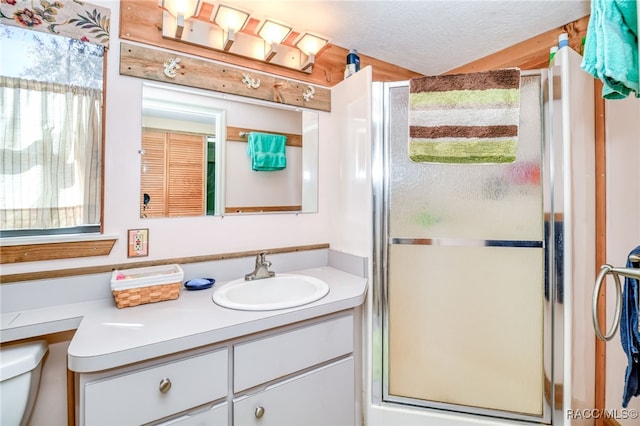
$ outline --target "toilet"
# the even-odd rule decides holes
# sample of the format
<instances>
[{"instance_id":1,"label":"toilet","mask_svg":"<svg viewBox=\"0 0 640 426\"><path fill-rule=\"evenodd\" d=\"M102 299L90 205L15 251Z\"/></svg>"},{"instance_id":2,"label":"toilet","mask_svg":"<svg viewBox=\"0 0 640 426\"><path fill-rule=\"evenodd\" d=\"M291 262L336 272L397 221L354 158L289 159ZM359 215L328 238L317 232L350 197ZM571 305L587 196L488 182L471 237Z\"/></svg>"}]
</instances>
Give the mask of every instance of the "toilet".
<instances>
[{"instance_id":1,"label":"toilet","mask_svg":"<svg viewBox=\"0 0 640 426\"><path fill-rule=\"evenodd\" d=\"M42 361L48 350L48 346L46 340L38 340L24 343L3 345L0 349L0 426L26 425L31 414L39 387L41 373Z\"/></svg>"}]
</instances>

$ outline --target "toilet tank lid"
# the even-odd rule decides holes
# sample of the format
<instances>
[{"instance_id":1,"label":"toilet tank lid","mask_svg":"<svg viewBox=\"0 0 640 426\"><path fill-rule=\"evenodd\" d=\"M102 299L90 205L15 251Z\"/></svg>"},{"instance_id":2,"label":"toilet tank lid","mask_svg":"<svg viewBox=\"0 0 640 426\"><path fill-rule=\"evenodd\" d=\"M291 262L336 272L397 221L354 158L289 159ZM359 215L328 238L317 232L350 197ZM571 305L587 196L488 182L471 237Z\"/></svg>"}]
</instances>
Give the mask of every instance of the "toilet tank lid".
<instances>
[{"instance_id":1,"label":"toilet tank lid","mask_svg":"<svg viewBox=\"0 0 640 426\"><path fill-rule=\"evenodd\" d=\"M19 344L3 345L0 348L0 381L4 381L19 375L30 371L36 368L48 350L48 343L44 340L38 340Z\"/></svg>"}]
</instances>

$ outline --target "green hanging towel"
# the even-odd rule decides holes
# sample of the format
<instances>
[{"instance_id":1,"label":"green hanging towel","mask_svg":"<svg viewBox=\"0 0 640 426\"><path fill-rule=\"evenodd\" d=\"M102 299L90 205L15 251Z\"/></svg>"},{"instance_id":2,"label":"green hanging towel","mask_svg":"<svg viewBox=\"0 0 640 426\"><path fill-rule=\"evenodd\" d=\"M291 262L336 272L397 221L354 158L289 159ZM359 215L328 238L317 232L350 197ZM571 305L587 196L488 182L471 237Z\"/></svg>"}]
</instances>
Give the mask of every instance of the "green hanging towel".
<instances>
[{"instance_id":1,"label":"green hanging towel","mask_svg":"<svg viewBox=\"0 0 640 426\"><path fill-rule=\"evenodd\" d=\"M515 161L517 145L520 103L520 70L516 68L474 73L420 77L410 80L409 108L409 158L415 162L456 163L510 163Z\"/></svg>"},{"instance_id":2,"label":"green hanging towel","mask_svg":"<svg viewBox=\"0 0 640 426\"><path fill-rule=\"evenodd\" d=\"M286 145L287 137L284 135L255 132L250 132L248 136L248 141L247 152L251 160L252 171L275 171L285 169L287 164L286 159Z\"/></svg>"}]
</instances>

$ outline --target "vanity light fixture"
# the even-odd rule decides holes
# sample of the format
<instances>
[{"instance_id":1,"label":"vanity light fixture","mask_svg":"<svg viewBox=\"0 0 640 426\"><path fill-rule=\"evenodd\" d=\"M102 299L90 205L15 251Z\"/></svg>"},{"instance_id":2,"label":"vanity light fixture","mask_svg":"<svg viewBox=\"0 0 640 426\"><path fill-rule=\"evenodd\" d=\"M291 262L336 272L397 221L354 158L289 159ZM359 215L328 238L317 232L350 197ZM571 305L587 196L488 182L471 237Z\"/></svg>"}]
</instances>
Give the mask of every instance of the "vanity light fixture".
<instances>
[{"instance_id":1,"label":"vanity light fixture","mask_svg":"<svg viewBox=\"0 0 640 426\"><path fill-rule=\"evenodd\" d=\"M246 11L220 3L215 10L215 14L213 14L211 20L223 30L223 36L222 49L225 51L229 51L235 40L236 33L243 29L246 25L250 17L250 13Z\"/></svg>"},{"instance_id":2,"label":"vanity light fixture","mask_svg":"<svg viewBox=\"0 0 640 426\"><path fill-rule=\"evenodd\" d=\"M283 24L270 19L265 19L260 26L257 33L265 42L265 55L264 60L269 63L278 52L278 47L292 31L292 27Z\"/></svg>"},{"instance_id":3,"label":"vanity light fixture","mask_svg":"<svg viewBox=\"0 0 640 426\"><path fill-rule=\"evenodd\" d=\"M162 0L162 6L169 13L175 17L176 21L175 38L181 38L182 36L185 24L185 20L190 18L195 15L199 6L199 0Z\"/></svg>"},{"instance_id":4,"label":"vanity light fixture","mask_svg":"<svg viewBox=\"0 0 640 426\"><path fill-rule=\"evenodd\" d=\"M297 35L292 27L269 18L260 20L251 17L250 12L227 4L211 0L157 0L164 9L162 31L163 37L181 41L232 54L304 72L311 73L316 53L329 42L329 38L310 33L299 35L293 45L289 40L292 34ZM204 12L208 14L210 9L209 19L200 15Z\"/></svg>"},{"instance_id":5,"label":"vanity light fixture","mask_svg":"<svg viewBox=\"0 0 640 426\"><path fill-rule=\"evenodd\" d=\"M307 56L307 60L302 64L300 70L305 71L311 68L315 61L315 56L320 49L326 45L329 41L329 38L308 32L304 33L296 40L295 45Z\"/></svg>"}]
</instances>

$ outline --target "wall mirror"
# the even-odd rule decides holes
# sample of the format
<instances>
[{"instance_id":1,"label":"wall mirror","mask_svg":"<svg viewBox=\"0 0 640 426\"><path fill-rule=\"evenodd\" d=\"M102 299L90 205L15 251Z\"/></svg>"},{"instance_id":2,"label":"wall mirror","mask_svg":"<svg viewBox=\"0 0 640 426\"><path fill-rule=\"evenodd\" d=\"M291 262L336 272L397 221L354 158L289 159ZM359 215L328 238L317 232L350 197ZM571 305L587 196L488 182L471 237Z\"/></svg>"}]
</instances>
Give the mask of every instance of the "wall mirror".
<instances>
[{"instance_id":1,"label":"wall mirror","mask_svg":"<svg viewBox=\"0 0 640 426\"><path fill-rule=\"evenodd\" d=\"M317 212L318 200L318 113L284 105L196 89L149 82L143 84L142 108L140 216L144 218L214 215L276 213L280 212L309 213ZM285 157L286 165L275 170L252 170L252 152L248 149L250 137L254 138L258 135L286 137Z\"/></svg>"}]
</instances>

